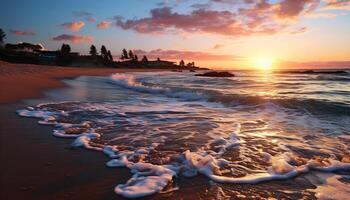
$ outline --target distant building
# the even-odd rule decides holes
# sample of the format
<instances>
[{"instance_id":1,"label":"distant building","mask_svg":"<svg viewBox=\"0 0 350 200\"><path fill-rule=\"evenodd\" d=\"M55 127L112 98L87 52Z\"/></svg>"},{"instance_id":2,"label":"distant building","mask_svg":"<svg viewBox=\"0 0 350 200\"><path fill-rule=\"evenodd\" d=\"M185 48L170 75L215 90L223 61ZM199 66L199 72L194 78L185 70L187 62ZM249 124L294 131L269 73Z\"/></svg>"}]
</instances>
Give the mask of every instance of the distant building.
<instances>
[{"instance_id":1,"label":"distant building","mask_svg":"<svg viewBox=\"0 0 350 200\"><path fill-rule=\"evenodd\" d=\"M40 44L33 44L24 42L20 42L22 43L12 44L9 43L5 45L5 49L14 51L19 52L21 52L34 53L35 51L42 50L45 48Z\"/></svg>"},{"instance_id":2,"label":"distant building","mask_svg":"<svg viewBox=\"0 0 350 200\"><path fill-rule=\"evenodd\" d=\"M61 53L59 50L54 51L44 50L36 50L32 53L34 53L38 55L38 59L39 63L46 64L54 63L58 60ZM77 52L70 52L67 56L71 58L78 58L80 54Z\"/></svg>"},{"instance_id":3,"label":"distant building","mask_svg":"<svg viewBox=\"0 0 350 200\"><path fill-rule=\"evenodd\" d=\"M49 63L56 62L58 57L60 53L60 51L56 51L40 50L36 50L35 53L38 54L38 59L40 63Z\"/></svg>"}]
</instances>

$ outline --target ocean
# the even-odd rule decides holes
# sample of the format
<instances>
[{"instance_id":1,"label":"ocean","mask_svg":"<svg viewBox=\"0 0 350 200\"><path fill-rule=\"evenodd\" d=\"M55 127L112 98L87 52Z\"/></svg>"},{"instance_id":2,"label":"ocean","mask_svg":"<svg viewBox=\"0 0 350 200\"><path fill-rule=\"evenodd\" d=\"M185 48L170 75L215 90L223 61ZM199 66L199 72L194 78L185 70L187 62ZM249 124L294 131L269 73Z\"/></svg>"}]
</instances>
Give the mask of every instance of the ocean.
<instances>
[{"instance_id":1,"label":"ocean","mask_svg":"<svg viewBox=\"0 0 350 200\"><path fill-rule=\"evenodd\" d=\"M300 73L294 72L231 71L236 77L226 78L218 78L194 76L197 72L183 72L153 72L121 73L103 77L85 76L65 81L69 88L48 92L47 97L51 102L42 102L17 111L20 116L38 118L40 124L54 126L53 135L58 137L72 138L72 148L84 148L100 151L111 159L105 164L113 170L124 167L130 169L130 179L124 183L119 183L116 176L115 193L128 198L140 197L156 194L162 197L184 197L179 195L189 195L188 190L198 194L203 199L267 199L271 198L312 199L347 199L350 195L350 70L345 73Z\"/></svg>"}]
</instances>

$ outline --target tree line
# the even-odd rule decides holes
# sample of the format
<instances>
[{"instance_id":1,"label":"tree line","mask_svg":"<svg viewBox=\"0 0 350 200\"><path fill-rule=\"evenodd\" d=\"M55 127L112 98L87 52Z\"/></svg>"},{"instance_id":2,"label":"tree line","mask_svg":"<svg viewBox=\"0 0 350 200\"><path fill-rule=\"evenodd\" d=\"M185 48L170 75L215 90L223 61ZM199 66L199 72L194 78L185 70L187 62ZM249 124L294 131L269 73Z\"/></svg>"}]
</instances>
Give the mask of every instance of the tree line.
<instances>
[{"instance_id":1,"label":"tree line","mask_svg":"<svg viewBox=\"0 0 350 200\"><path fill-rule=\"evenodd\" d=\"M105 63L110 63L114 61L113 57L110 50L108 50L103 44L101 47L99 53L95 45L91 45L90 47L89 54L93 57L95 57L100 56ZM129 50L123 49L121 53L120 59L122 60L126 60L138 62L139 60L138 55L137 55L131 50ZM69 44L62 44L60 51L59 49L61 59L66 59L70 57L71 52L71 48ZM179 63L180 68L181 67L186 67L184 66L191 67L195 67L195 63L194 62L190 62L186 64L185 63L183 59ZM0 43L4 43L4 39L6 38L6 35L4 31L0 28ZM144 55L141 60L141 63L145 63L145 65L148 61L148 59L146 55ZM160 62L160 58L157 58L157 61Z\"/></svg>"}]
</instances>

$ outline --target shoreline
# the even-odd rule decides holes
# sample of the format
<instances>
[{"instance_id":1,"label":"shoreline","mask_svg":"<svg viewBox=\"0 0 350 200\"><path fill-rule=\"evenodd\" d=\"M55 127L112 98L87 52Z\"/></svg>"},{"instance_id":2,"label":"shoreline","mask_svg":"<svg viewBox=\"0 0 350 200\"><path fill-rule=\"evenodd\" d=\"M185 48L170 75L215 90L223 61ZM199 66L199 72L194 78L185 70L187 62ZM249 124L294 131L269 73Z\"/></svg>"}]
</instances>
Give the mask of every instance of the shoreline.
<instances>
[{"instance_id":1,"label":"shoreline","mask_svg":"<svg viewBox=\"0 0 350 200\"><path fill-rule=\"evenodd\" d=\"M38 98L42 97L45 90L65 87L66 85L61 81L62 79L75 78L81 76L102 76L114 73L137 72L162 71L166 71L166 69L157 69L137 68L133 69L127 68L120 68L116 69L112 68L100 68L96 67L92 68L67 67L24 64L16 64L0 61L0 90L2 94L0 98L0 105L18 102L25 99Z\"/></svg>"},{"instance_id":2,"label":"shoreline","mask_svg":"<svg viewBox=\"0 0 350 200\"><path fill-rule=\"evenodd\" d=\"M1 182L0 199L99 199L125 199L114 193L114 185L127 181L131 175L128 169L111 169L104 164L110 159L99 152L93 151L88 152L84 149L72 149L70 145L73 139L56 139L52 134L53 127L39 125L36 119L24 118L17 115L15 111L28 105L26 101L39 100L46 97L45 91L69 87L61 80L85 76L102 76L114 73L153 71L164 71L164 69L122 69L100 68L84 68L49 66L20 64L13 64L0 61L0 89L1 93L0 102L0 157L2 161L1 172Z\"/></svg>"},{"instance_id":3,"label":"shoreline","mask_svg":"<svg viewBox=\"0 0 350 200\"><path fill-rule=\"evenodd\" d=\"M23 118L18 116L15 111L26 106L28 102L18 100L14 103L0 104L0 150L2 163L1 186L0 195L1 199L122 199L126 199L114 192L114 186L125 183L132 175L127 168L108 168L105 163L110 159L99 152L82 148L71 148L72 139L56 138L52 135L53 127L37 124L38 120L34 118ZM267 197L271 194L264 192L272 188L277 191L273 196L299 198L301 193L287 194L277 192L291 187L295 190L314 187L306 179L304 174L284 181L273 181L255 185L247 184L238 184L226 185L213 182L201 175L191 178L177 177L176 185L182 190L177 192L161 193L145 197L144 199L197 199L201 198L214 199L216 195L222 192L222 187L228 191L235 191L246 190L247 194ZM61 79L78 77L71 72L66 77L62 72L50 74L45 78L45 73L38 75L39 79L50 79L61 85L51 85L47 88L38 88L34 101L43 99L39 96L46 96L43 92L50 88L55 95L57 89L65 86ZM145 69L125 70L116 68L117 72L143 71ZM32 76L36 71L29 71L23 76ZM103 75L113 68L106 70L102 69L99 73ZM87 68L73 68L79 73ZM314 199L311 193L306 194L310 199ZM27 86L22 79L21 86ZM92 75L97 72L91 71Z\"/></svg>"}]
</instances>

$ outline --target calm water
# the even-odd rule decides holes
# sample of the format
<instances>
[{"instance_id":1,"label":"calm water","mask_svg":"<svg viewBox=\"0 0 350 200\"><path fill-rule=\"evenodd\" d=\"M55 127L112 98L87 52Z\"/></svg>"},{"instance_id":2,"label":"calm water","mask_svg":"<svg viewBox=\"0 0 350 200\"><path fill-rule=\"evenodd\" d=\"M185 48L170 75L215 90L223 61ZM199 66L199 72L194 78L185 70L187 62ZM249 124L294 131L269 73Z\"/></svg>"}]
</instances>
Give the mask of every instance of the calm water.
<instances>
[{"instance_id":1,"label":"calm water","mask_svg":"<svg viewBox=\"0 0 350 200\"><path fill-rule=\"evenodd\" d=\"M197 77L193 73L185 72L134 73L116 74L106 77L82 77L66 82L73 87L50 95L55 102L41 104L18 111L19 115L40 118L39 123L54 125L54 136L75 138L72 147L83 147L101 151L112 158L106 165L110 167L128 167L133 175L127 183L116 182L115 192L125 197L138 197L156 193L161 197L183 197L189 187L193 187L193 195L206 199L248 198L316 198L325 199L330 198L339 199L350 198L350 74L307 74L248 72L237 72L234 78L219 78ZM189 186L186 179L193 180L193 185Z\"/></svg>"}]
</instances>

